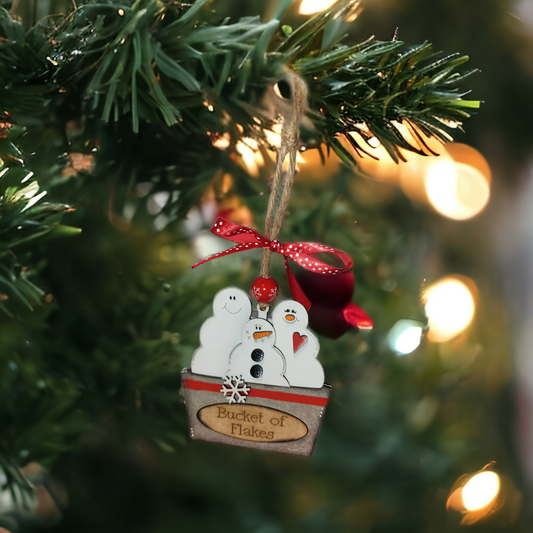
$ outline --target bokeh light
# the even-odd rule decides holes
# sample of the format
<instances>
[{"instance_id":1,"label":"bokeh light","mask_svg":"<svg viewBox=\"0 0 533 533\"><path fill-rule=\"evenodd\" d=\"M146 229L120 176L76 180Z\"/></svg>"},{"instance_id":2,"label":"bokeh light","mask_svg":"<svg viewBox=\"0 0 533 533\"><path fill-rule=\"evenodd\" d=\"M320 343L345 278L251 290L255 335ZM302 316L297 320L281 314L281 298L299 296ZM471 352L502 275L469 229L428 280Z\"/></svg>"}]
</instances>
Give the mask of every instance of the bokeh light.
<instances>
[{"instance_id":1,"label":"bokeh light","mask_svg":"<svg viewBox=\"0 0 533 533\"><path fill-rule=\"evenodd\" d=\"M437 211L447 217L456 220L466 220L480 213L487 204L490 196L490 187L483 175L476 169L468 165L447 160L443 160L430 168L425 180L426 191L430 202Z\"/></svg>"},{"instance_id":2,"label":"bokeh light","mask_svg":"<svg viewBox=\"0 0 533 533\"><path fill-rule=\"evenodd\" d=\"M311 15L325 10L331 7L337 0L302 0L299 9L299 14L304 15Z\"/></svg>"},{"instance_id":3,"label":"bokeh light","mask_svg":"<svg viewBox=\"0 0 533 533\"><path fill-rule=\"evenodd\" d=\"M394 183L398 181L400 170L400 166L394 161L386 150L376 137L371 137L367 140L359 133L354 131L348 133L359 146L363 147L367 154L358 154L344 136L339 136L338 138L342 145L349 151L356 161L360 173L366 176L380 181L384 181Z\"/></svg>"},{"instance_id":4,"label":"bokeh light","mask_svg":"<svg viewBox=\"0 0 533 533\"><path fill-rule=\"evenodd\" d=\"M258 148L258 143L253 139L247 138L243 141L238 141L236 144L236 150L242 157L242 161L250 176L255 177L259 177L260 169L264 164L264 160Z\"/></svg>"},{"instance_id":5,"label":"bokeh light","mask_svg":"<svg viewBox=\"0 0 533 533\"><path fill-rule=\"evenodd\" d=\"M472 293L468 286L461 280L454 277L447 277L430 286L424 293L425 309L429 324L428 339L433 342L446 342L462 332L471 322L475 313L475 301Z\"/></svg>"},{"instance_id":6,"label":"bokeh light","mask_svg":"<svg viewBox=\"0 0 533 533\"><path fill-rule=\"evenodd\" d=\"M322 150L324 157L323 162L318 149L310 149L298 154L300 159L297 158L298 163L298 172L295 179L301 182L319 182L327 180L337 173L340 167L341 161L337 155L332 150L328 155L327 150L324 146Z\"/></svg>"},{"instance_id":7,"label":"bokeh light","mask_svg":"<svg viewBox=\"0 0 533 533\"><path fill-rule=\"evenodd\" d=\"M518 517L522 504L523 496L517 489L511 479L496 472L496 462L491 462L477 472L465 474L458 479L453 486L448 496L446 504L446 510L462 514L460 524L466 526L489 521L494 525L512 524Z\"/></svg>"},{"instance_id":8,"label":"bokeh light","mask_svg":"<svg viewBox=\"0 0 533 533\"><path fill-rule=\"evenodd\" d=\"M465 164L479 171L486 179L489 184L492 182L492 173L489 164L483 155L476 149L466 144L460 143L449 143L445 145L445 152L456 162Z\"/></svg>"},{"instance_id":9,"label":"bokeh light","mask_svg":"<svg viewBox=\"0 0 533 533\"><path fill-rule=\"evenodd\" d=\"M426 204L430 203L426 189L426 178L431 172L434 166L440 165L445 162L450 162L452 161L449 155L443 152L439 157L431 156L425 156L414 153L406 154L407 162L400 164L400 186L403 192L411 199L417 202Z\"/></svg>"},{"instance_id":10,"label":"bokeh light","mask_svg":"<svg viewBox=\"0 0 533 533\"><path fill-rule=\"evenodd\" d=\"M389 345L393 351L400 355L405 355L414 351L420 345L422 337L423 329L419 322L412 320L399 320L390 331L388 337Z\"/></svg>"},{"instance_id":11,"label":"bokeh light","mask_svg":"<svg viewBox=\"0 0 533 533\"><path fill-rule=\"evenodd\" d=\"M466 483L462 489L462 499L465 509L469 511L476 511L490 504L498 496L500 489L500 478L495 472L485 471L475 475Z\"/></svg>"}]
</instances>

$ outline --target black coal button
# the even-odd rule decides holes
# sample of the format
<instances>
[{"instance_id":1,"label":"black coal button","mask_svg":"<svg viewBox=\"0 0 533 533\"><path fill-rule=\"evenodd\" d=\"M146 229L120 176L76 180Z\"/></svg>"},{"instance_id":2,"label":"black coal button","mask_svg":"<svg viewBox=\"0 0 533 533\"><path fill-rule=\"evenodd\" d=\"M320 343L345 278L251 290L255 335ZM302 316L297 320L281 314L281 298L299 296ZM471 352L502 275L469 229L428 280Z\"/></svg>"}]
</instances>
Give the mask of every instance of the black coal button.
<instances>
[{"instance_id":1,"label":"black coal button","mask_svg":"<svg viewBox=\"0 0 533 533\"><path fill-rule=\"evenodd\" d=\"M264 354L263 350L257 348L252 351L251 357L253 361L257 362L261 362L264 358Z\"/></svg>"},{"instance_id":2,"label":"black coal button","mask_svg":"<svg viewBox=\"0 0 533 533\"><path fill-rule=\"evenodd\" d=\"M261 365L253 365L250 370L250 373L253 378L257 378L261 377L263 373L263 369Z\"/></svg>"}]
</instances>

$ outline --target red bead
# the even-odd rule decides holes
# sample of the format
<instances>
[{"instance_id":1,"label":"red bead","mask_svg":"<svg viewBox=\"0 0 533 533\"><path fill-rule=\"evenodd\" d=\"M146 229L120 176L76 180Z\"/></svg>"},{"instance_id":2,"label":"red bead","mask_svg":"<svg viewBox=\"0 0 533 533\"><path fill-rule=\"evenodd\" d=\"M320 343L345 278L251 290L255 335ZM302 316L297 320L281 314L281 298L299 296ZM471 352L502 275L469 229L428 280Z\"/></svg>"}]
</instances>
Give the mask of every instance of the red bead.
<instances>
[{"instance_id":1,"label":"red bead","mask_svg":"<svg viewBox=\"0 0 533 533\"><path fill-rule=\"evenodd\" d=\"M253 283L251 287L251 292L255 300L260 303L266 304L270 304L275 300L279 293L279 287L277 282L272 278L265 278L260 275Z\"/></svg>"}]
</instances>

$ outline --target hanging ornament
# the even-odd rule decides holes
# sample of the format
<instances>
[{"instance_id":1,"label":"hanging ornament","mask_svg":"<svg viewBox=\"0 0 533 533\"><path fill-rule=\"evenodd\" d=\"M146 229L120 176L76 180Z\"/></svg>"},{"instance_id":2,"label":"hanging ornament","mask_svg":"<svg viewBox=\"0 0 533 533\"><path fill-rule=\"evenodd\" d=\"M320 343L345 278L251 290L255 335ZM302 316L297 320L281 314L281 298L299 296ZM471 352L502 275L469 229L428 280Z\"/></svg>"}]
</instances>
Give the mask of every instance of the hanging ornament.
<instances>
[{"instance_id":1,"label":"hanging ornament","mask_svg":"<svg viewBox=\"0 0 533 533\"><path fill-rule=\"evenodd\" d=\"M300 285L312 303L309 312L309 319L311 327L319 334L335 339L341 336L353 328L360 329L372 329L373 323L367 313L352 302L351 299L355 285L353 270L349 270L334 276L322 276L310 271L302 271L297 277Z\"/></svg>"},{"instance_id":2,"label":"hanging ornament","mask_svg":"<svg viewBox=\"0 0 533 533\"><path fill-rule=\"evenodd\" d=\"M284 128L268 205L264 236L255 230L218 217L211 230L216 235L237 243L234 247L211 256L196 264L192 268L217 258L261 247L263 254L260 276L253 283L250 291L257 303L255 311L247 294L237 287L227 287L216 295L213 302L213 316L206 320L200 330L200 345L193 355L191 369L181 372L191 438L259 449L311 456L329 398L331 387L324 383L324 371L318 359L319 345L317 338L308 327L312 298L320 300L343 309L349 308L354 285L351 258L344 252L316 243L280 243L277 238L294 179L299 138L299 125L303 115L307 92L305 84L295 76L293 88L295 110L293 118ZM282 301L270 312L270 306L279 294L278 283L270 277L270 262L272 251L283 256L289 286L293 299ZM294 261L317 279L317 285L305 282L305 293L288 264ZM325 278L340 280L333 300L324 297ZM284 160L288 155L289 163L279 205L276 205ZM335 257L341 266L330 265L315 255L324 251ZM370 328L372 323L363 311L357 308L364 316L365 324ZM342 328L347 319L344 315L341 321Z\"/></svg>"},{"instance_id":3,"label":"hanging ornament","mask_svg":"<svg viewBox=\"0 0 533 533\"><path fill-rule=\"evenodd\" d=\"M279 287L277 282L272 278L266 278L260 275L253 283L251 288L251 292L254 298L258 303L263 304L270 304L275 300L279 293Z\"/></svg>"}]
</instances>

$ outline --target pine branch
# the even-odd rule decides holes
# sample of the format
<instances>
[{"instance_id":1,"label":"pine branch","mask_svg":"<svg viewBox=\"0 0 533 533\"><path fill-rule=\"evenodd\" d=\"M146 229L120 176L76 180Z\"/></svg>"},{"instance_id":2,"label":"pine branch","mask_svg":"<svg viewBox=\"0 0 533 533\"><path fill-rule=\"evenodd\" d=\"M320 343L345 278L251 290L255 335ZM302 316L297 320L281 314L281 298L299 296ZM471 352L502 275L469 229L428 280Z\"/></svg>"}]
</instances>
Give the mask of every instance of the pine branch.
<instances>
[{"instance_id":1,"label":"pine branch","mask_svg":"<svg viewBox=\"0 0 533 533\"><path fill-rule=\"evenodd\" d=\"M30 312L35 305L40 304L45 294L43 290L30 279L34 273L32 269L28 270L26 261L36 261L28 252L46 239L76 234L79 230L59 223L64 212L73 210L68 205L41 201L47 192L40 190L39 183L25 165L24 157L13 143L25 130L1 122L0 127L0 301L0 310L12 317L25 310Z\"/></svg>"},{"instance_id":2,"label":"pine branch","mask_svg":"<svg viewBox=\"0 0 533 533\"><path fill-rule=\"evenodd\" d=\"M301 75L306 78L310 86L310 103L315 125L322 135L322 141L337 148L334 138L343 133L352 143L356 151L367 153L348 133L357 132L369 147L371 138L376 137L396 162L400 159L405 159L399 148L426 155L429 149L418 132L430 137L434 136L445 142L451 141L454 130L479 106L479 102L463 100L457 88L458 83L475 71L460 75L454 69L468 61L468 57L453 54L440 60L428 43L409 49L401 41L379 42L370 39L363 44L351 47L342 46L316 57L309 57L297 48L289 48L286 53L292 52L291 66ZM394 123L406 125L410 133L408 137L417 139L418 143L410 142ZM349 163L356 164L350 155Z\"/></svg>"},{"instance_id":3,"label":"pine branch","mask_svg":"<svg viewBox=\"0 0 533 533\"><path fill-rule=\"evenodd\" d=\"M311 146L323 141L336 149L339 145L336 136L364 128L366 139L376 136L396 161L401 156L399 148L420 152L425 149L409 143L393 124L402 121L427 135L449 140L454 127L468 117L480 102L463 100L456 86L473 71L461 75L455 70L468 59L457 55L438 60L428 43L410 49L399 41L378 42L371 39L357 46L339 45L343 32L342 20L359 7L359 0L339 0L328 12L314 16L280 43L279 20L260 23L259 18L244 18L233 24L219 20L206 8L207 0L198 0L191 9L174 2L147 1L112 3L86 2L63 19L56 17L44 21L24 35L19 26L3 11L0 30L5 40L0 47L0 79L12 78L10 88L30 92L41 103L55 91L68 91L81 94L86 104L86 112L101 117L106 121L127 118L137 132L141 122L159 122L175 127L184 134L231 134L234 141L246 135L266 142L263 131L270 128L275 115L265 109L262 100L267 90L285 76L284 69L288 66L304 77L310 86L310 117L316 130L307 134ZM33 112L24 92L8 108L13 114ZM343 156L347 162L354 164L352 156Z\"/></svg>"}]
</instances>

